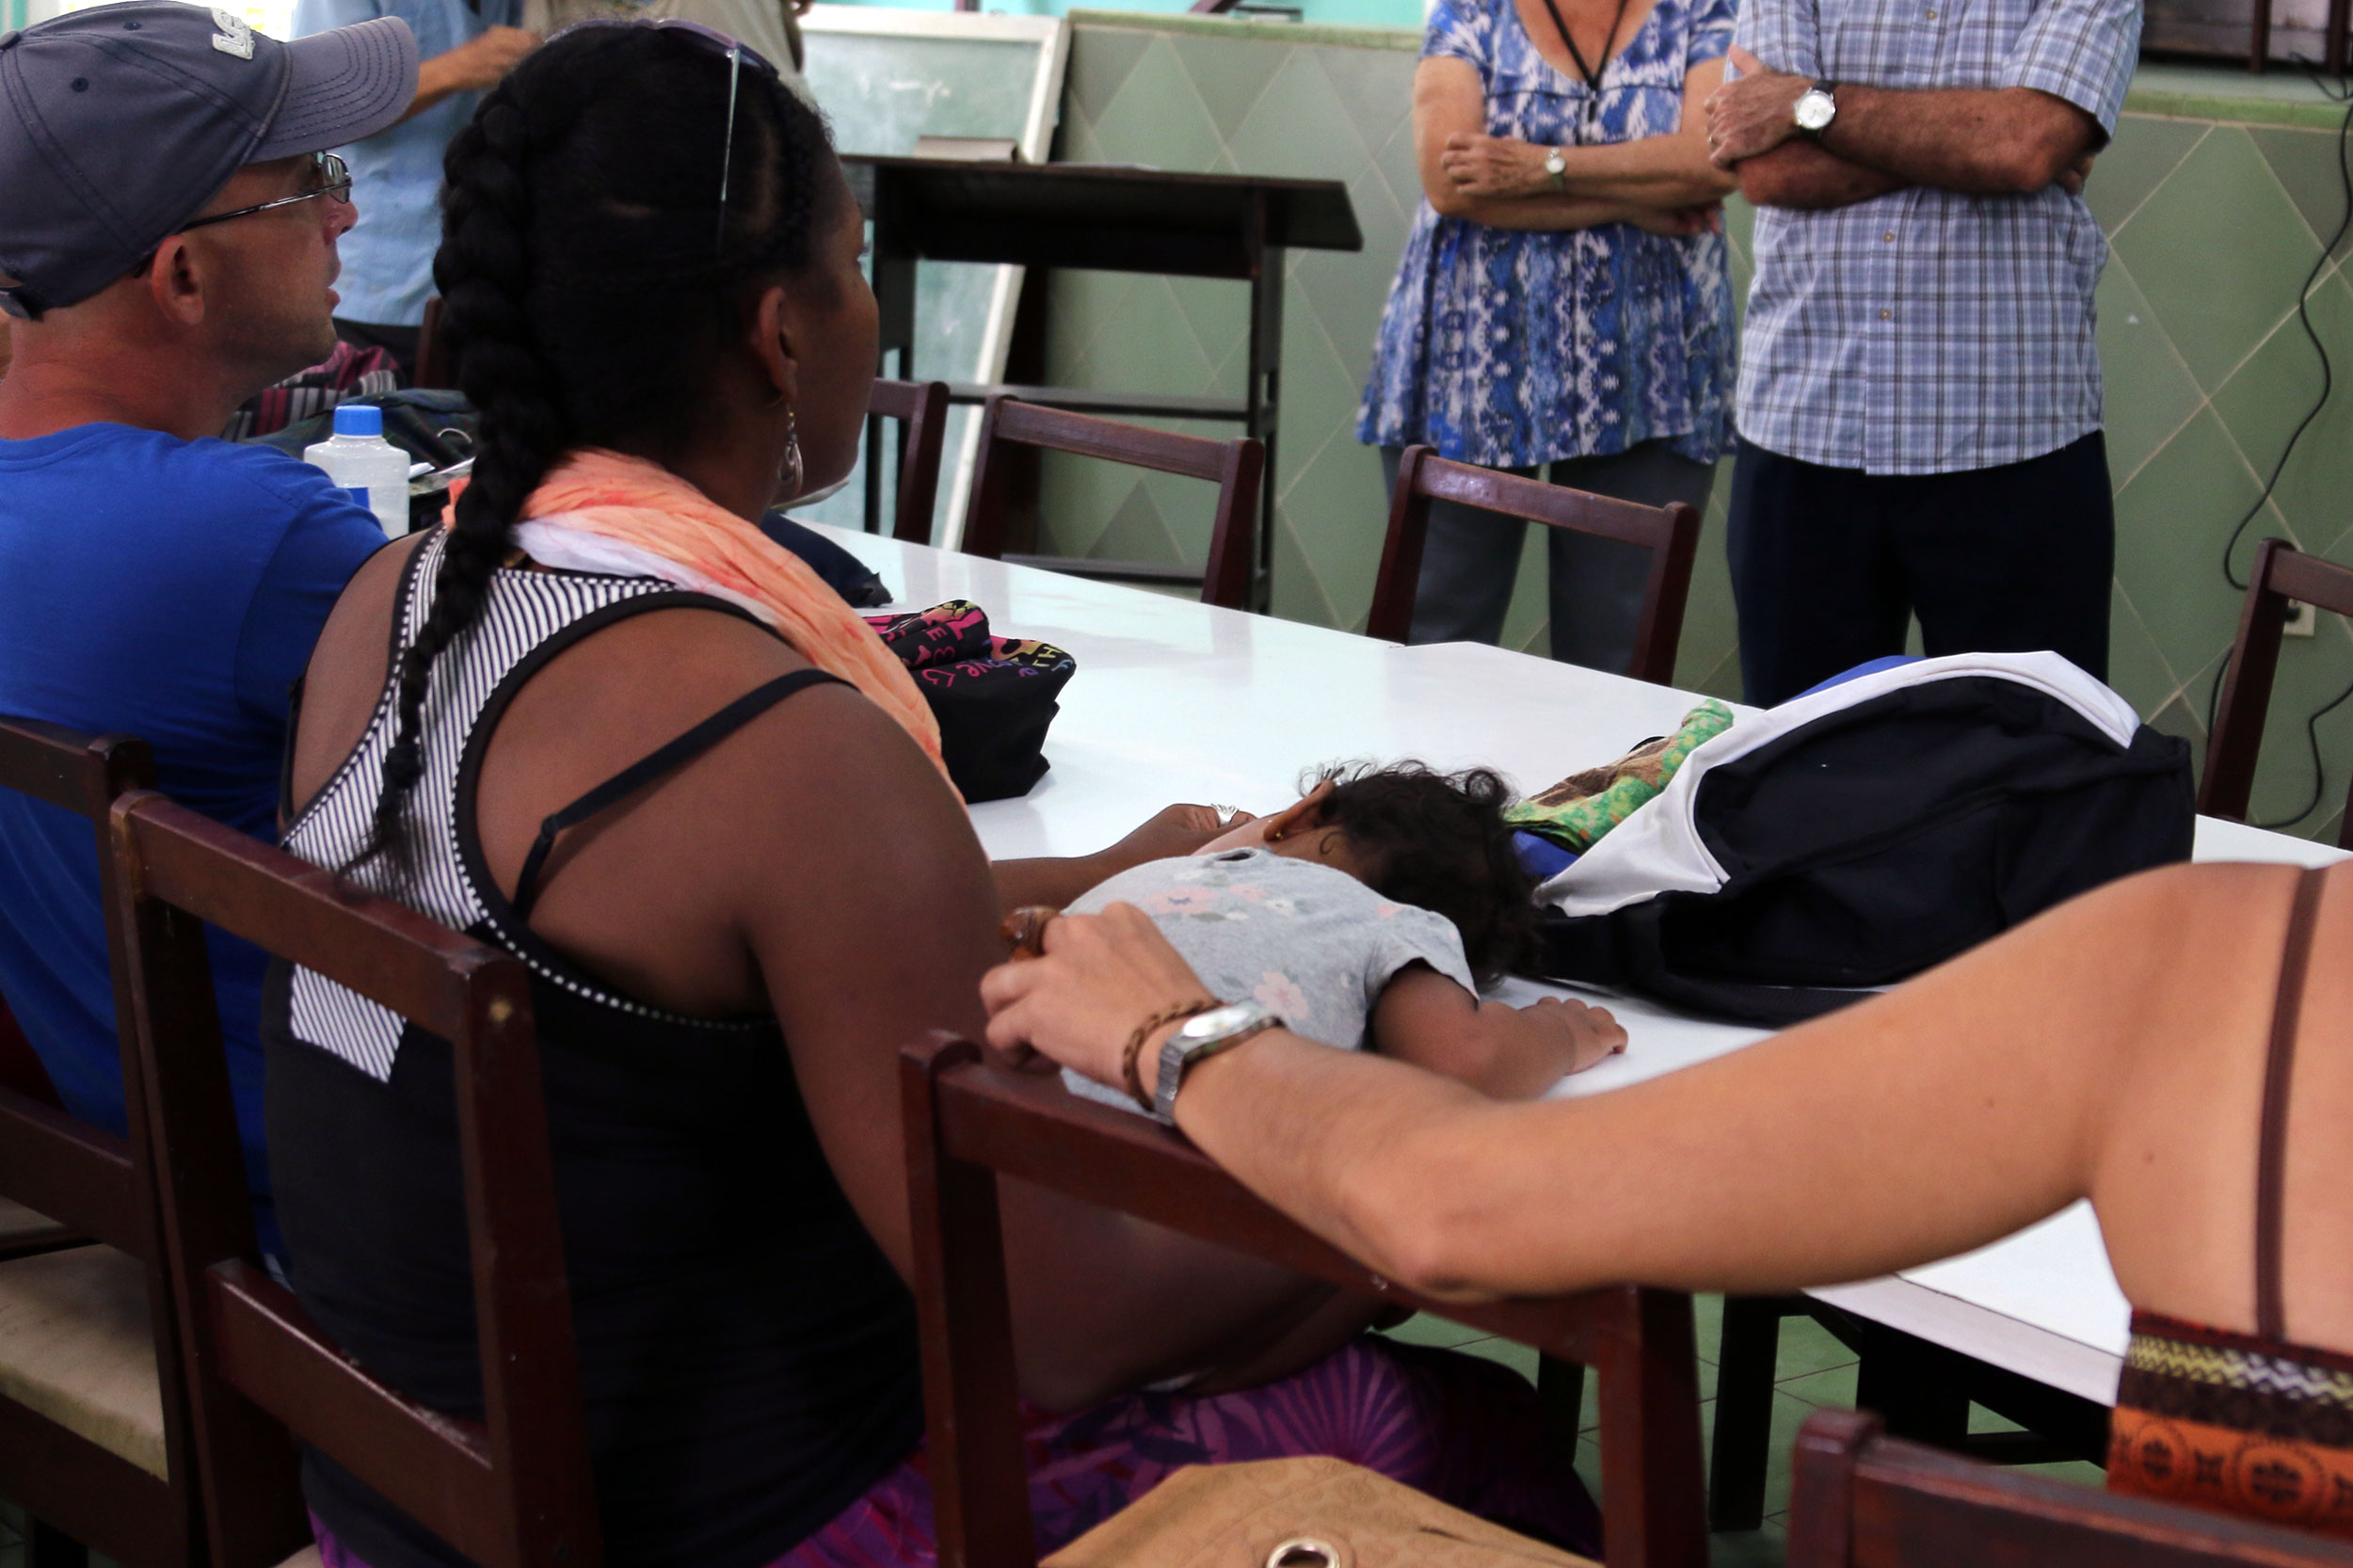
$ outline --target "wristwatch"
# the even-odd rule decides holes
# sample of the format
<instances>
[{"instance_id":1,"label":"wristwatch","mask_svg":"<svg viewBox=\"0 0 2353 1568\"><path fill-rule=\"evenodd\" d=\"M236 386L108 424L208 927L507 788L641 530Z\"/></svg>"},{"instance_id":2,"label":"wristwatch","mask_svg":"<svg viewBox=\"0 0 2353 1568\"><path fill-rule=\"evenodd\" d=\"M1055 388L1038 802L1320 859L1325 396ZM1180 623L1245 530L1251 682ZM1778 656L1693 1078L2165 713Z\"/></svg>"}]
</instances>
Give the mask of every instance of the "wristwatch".
<instances>
[{"instance_id":1,"label":"wristwatch","mask_svg":"<svg viewBox=\"0 0 2353 1568\"><path fill-rule=\"evenodd\" d=\"M1817 144L1835 118L1837 107L1835 97L1836 84L1829 81L1817 81L1795 102L1793 117L1798 134Z\"/></svg>"},{"instance_id":2,"label":"wristwatch","mask_svg":"<svg viewBox=\"0 0 2353 1568\"><path fill-rule=\"evenodd\" d=\"M1543 167L1556 192L1565 189L1566 160L1562 150L1557 146L1547 150Z\"/></svg>"},{"instance_id":3,"label":"wristwatch","mask_svg":"<svg viewBox=\"0 0 2353 1568\"><path fill-rule=\"evenodd\" d=\"M1245 1001L1225 1004L1190 1016L1168 1034L1160 1048L1159 1073L1154 1096L1153 1113L1161 1122L1173 1124L1174 1100L1188 1070L1200 1062L1236 1046L1268 1029L1281 1027L1284 1021L1257 1001Z\"/></svg>"}]
</instances>

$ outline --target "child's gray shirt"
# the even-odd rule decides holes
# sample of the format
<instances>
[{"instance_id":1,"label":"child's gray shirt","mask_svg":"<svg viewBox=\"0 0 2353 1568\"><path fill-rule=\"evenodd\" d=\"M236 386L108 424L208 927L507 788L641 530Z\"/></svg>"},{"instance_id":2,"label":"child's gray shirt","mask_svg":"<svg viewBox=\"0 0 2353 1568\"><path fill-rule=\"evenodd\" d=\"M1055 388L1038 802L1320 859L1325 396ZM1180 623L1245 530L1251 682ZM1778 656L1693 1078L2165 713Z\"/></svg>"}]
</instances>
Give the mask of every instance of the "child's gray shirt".
<instances>
[{"instance_id":1,"label":"child's gray shirt","mask_svg":"<svg viewBox=\"0 0 2353 1568\"><path fill-rule=\"evenodd\" d=\"M1460 935L1449 920L1425 909L1389 901L1345 872L1255 847L1146 863L1103 881L1067 907L1070 914L1093 914L1114 903L1132 903L1145 912L1220 1001L1257 1000L1282 1019L1294 1034L1350 1050L1364 1047L1369 1016L1390 978L1417 960L1476 993ZM1129 1096L1064 1070L1064 1083L1082 1096L1136 1111Z\"/></svg>"}]
</instances>

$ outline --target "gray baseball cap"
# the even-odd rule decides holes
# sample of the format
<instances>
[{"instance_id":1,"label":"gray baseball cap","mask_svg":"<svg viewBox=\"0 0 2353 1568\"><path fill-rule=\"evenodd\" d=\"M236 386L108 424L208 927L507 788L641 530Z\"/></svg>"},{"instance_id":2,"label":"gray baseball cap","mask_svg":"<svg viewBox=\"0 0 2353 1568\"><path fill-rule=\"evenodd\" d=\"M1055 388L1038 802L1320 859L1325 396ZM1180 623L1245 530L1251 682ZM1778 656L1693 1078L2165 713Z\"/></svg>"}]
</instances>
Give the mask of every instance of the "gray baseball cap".
<instances>
[{"instance_id":1,"label":"gray baseball cap","mask_svg":"<svg viewBox=\"0 0 2353 1568\"><path fill-rule=\"evenodd\" d=\"M343 145L383 130L402 117L415 94L418 62L415 40L403 20L380 18L282 43L254 31L236 14L171 0L129 0L92 8L0 36L0 309L23 317L78 303L102 291L197 215L241 166Z\"/></svg>"}]
</instances>

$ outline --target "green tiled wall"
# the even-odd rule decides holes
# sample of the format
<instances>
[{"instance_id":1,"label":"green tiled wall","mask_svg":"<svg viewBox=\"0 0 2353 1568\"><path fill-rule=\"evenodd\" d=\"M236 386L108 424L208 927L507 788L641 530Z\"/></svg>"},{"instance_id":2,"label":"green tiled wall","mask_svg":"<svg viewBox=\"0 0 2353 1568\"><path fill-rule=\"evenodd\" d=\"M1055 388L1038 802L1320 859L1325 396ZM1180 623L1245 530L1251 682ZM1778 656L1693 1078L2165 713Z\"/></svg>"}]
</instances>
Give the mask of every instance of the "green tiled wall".
<instances>
[{"instance_id":1,"label":"green tiled wall","mask_svg":"<svg viewBox=\"0 0 2353 1568\"><path fill-rule=\"evenodd\" d=\"M2281 78L2246 88L2227 73L2144 68L2123 121L2087 191L2114 248L2098 300L2119 530L2112 681L2148 717L2202 748L2210 689L2235 626L2240 595L2222 579L2222 548L2320 388L2320 365L2296 317L2297 292L2343 213L2335 112ZM1367 238L1361 254L1295 253L1287 295L1275 545L1277 614L1342 628L1364 623L1385 517L1377 455L1353 440L1354 416L1381 308L1418 192L1407 115L1417 39L1412 32L1076 12L1058 157L1344 180ZM1050 286L1048 379L1080 386L1241 396L1244 317L1241 285L1132 275L1062 273ZM2239 569L2265 534L2353 563L2353 286L2338 255L2314 286L2309 313L2336 363L2338 387L2233 556ZM1107 557L1197 561L1206 548L1209 505L1201 486L1067 463L1048 467L1044 493L1048 549ZM2353 681L2353 632L2326 616L2316 638L2288 642L2254 804L2259 821L2293 813L2313 792L2304 719ZM1737 696L1736 632L1722 548L1726 467L1710 507L1679 664L1678 683ZM2353 701L2318 724L2328 773L2320 805L2297 830L2332 835L2353 760ZM1546 647L1534 539L1506 634L1514 647ZM1748 285L1749 215L1736 203L1728 216L1738 292Z\"/></svg>"}]
</instances>

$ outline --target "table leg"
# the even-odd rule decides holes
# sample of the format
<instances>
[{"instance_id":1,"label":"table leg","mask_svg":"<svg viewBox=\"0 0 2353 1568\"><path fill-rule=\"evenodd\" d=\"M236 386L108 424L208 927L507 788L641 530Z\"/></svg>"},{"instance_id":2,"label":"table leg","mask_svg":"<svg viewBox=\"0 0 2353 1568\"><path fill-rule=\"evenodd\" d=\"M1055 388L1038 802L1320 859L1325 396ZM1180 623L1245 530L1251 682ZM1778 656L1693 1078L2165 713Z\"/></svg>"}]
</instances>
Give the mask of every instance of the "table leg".
<instances>
[{"instance_id":1,"label":"table leg","mask_svg":"<svg viewBox=\"0 0 2353 1568\"><path fill-rule=\"evenodd\" d=\"M1729 1296L1724 1299L1710 1457L1708 1511L1712 1531L1752 1530L1761 1526L1766 1480L1769 1464L1770 1431L1780 1323L1784 1317L1805 1310L1801 1298Z\"/></svg>"},{"instance_id":2,"label":"table leg","mask_svg":"<svg viewBox=\"0 0 2353 1568\"><path fill-rule=\"evenodd\" d=\"M27 1518L28 1533L24 1560L26 1568L88 1568L88 1551L83 1544L38 1518Z\"/></svg>"},{"instance_id":3,"label":"table leg","mask_svg":"<svg viewBox=\"0 0 2353 1568\"><path fill-rule=\"evenodd\" d=\"M1970 1358L1913 1336L1868 1321L1863 1323L1856 1405L1882 1416L1889 1434L1955 1449L1964 1447L1968 1432Z\"/></svg>"},{"instance_id":4,"label":"table leg","mask_svg":"<svg viewBox=\"0 0 2353 1568\"><path fill-rule=\"evenodd\" d=\"M1582 1364L1547 1354L1540 1355L1537 1384L1538 1398L1547 1433L1561 1448L1562 1453L1573 1460L1579 1436L1586 1369Z\"/></svg>"}]
</instances>

